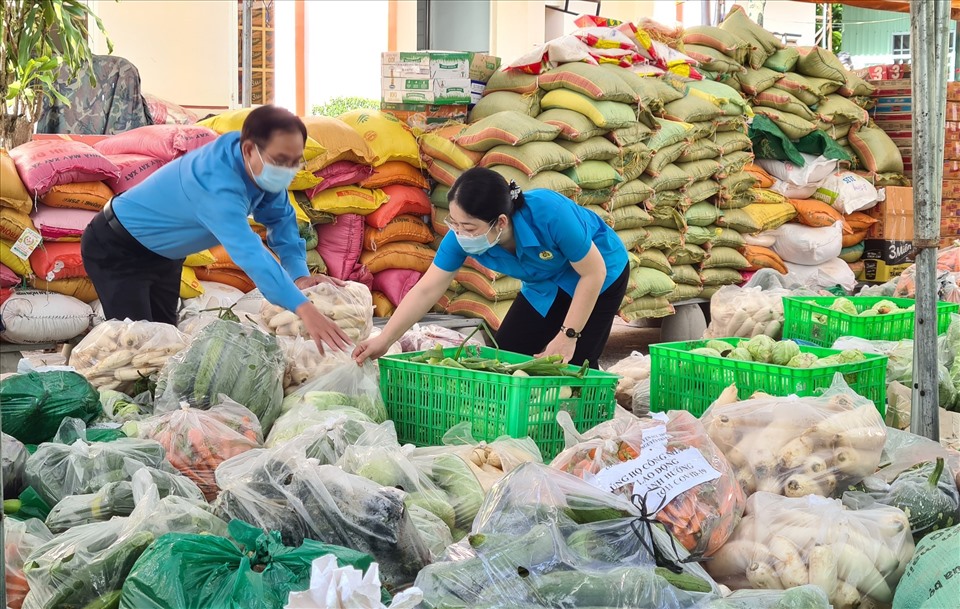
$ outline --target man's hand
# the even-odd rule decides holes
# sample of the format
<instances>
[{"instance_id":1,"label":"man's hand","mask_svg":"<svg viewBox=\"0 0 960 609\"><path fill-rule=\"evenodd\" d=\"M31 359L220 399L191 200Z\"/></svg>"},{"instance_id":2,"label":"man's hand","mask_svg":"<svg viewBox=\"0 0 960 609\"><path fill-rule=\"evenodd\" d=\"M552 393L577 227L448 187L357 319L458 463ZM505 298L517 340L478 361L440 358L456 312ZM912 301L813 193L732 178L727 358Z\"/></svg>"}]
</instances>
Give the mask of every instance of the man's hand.
<instances>
[{"instance_id":1,"label":"man's hand","mask_svg":"<svg viewBox=\"0 0 960 609\"><path fill-rule=\"evenodd\" d=\"M324 275L313 275L301 277L295 280L295 284L299 289L304 290L320 284L327 283L340 287L344 286L345 282L341 280Z\"/></svg>"},{"instance_id":2,"label":"man's hand","mask_svg":"<svg viewBox=\"0 0 960 609\"><path fill-rule=\"evenodd\" d=\"M353 352L352 356L358 365L362 365L367 359L374 360L378 359L386 353L390 346L386 341L383 334L362 342Z\"/></svg>"},{"instance_id":3,"label":"man's hand","mask_svg":"<svg viewBox=\"0 0 960 609\"><path fill-rule=\"evenodd\" d=\"M536 357L545 357L553 355L561 355L563 358L563 363L566 364L570 362L574 355L577 341L576 339L567 337L562 331L549 343L542 353L536 355Z\"/></svg>"},{"instance_id":4,"label":"man's hand","mask_svg":"<svg viewBox=\"0 0 960 609\"><path fill-rule=\"evenodd\" d=\"M323 344L340 351L345 351L352 343L343 330L327 317L320 312L312 303L307 302L299 306L295 312L301 320L306 331L316 344L321 356L325 354Z\"/></svg>"}]
</instances>

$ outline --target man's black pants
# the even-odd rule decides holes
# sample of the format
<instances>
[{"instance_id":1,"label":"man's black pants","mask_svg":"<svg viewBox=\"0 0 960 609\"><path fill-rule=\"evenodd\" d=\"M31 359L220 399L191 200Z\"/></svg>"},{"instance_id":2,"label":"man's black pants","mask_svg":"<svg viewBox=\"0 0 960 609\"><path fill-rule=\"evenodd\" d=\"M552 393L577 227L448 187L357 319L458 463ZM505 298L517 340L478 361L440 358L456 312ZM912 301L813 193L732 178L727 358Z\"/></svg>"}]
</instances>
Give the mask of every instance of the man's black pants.
<instances>
[{"instance_id":1,"label":"man's black pants","mask_svg":"<svg viewBox=\"0 0 960 609\"><path fill-rule=\"evenodd\" d=\"M546 316L541 316L523 295L519 295L505 317L496 335L498 346L503 350L532 356L541 352L559 332L572 302L572 297L559 288L558 294ZM609 337L614 319L622 305L629 280L629 264L618 279L601 293L576 345L574 355L570 363L578 366L587 360L592 368L598 368L598 363Z\"/></svg>"},{"instance_id":2,"label":"man's black pants","mask_svg":"<svg viewBox=\"0 0 960 609\"><path fill-rule=\"evenodd\" d=\"M85 269L95 287L107 319L124 319L152 321L176 325L179 294L183 259L172 260L152 252L129 234L119 221L108 204L92 221L84 231L81 242L81 250Z\"/></svg>"}]
</instances>

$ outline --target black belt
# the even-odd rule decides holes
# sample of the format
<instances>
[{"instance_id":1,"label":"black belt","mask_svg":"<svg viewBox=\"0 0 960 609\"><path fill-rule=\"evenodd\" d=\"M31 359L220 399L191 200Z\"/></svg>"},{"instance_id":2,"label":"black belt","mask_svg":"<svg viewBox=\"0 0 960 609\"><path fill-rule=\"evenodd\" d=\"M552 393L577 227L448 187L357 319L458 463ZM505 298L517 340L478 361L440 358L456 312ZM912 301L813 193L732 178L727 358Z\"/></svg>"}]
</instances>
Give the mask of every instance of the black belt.
<instances>
[{"instance_id":1,"label":"black belt","mask_svg":"<svg viewBox=\"0 0 960 609\"><path fill-rule=\"evenodd\" d=\"M112 200L107 202L102 211L103 214L108 226L114 233L123 238L135 241L137 240L135 239L120 222L112 208Z\"/></svg>"}]
</instances>

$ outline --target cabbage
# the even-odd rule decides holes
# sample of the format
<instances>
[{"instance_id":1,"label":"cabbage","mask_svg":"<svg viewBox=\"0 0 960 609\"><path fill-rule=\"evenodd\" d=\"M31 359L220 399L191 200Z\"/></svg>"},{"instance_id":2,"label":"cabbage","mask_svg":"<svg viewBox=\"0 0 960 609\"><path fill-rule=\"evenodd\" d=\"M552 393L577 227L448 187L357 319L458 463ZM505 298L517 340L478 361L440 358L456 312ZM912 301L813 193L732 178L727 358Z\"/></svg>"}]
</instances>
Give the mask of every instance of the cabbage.
<instances>
[{"instance_id":1,"label":"cabbage","mask_svg":"<svg viewBox=\"0 0 960 609\"><path fill-rule=\"evenodd\" d=\"M720 356L725 356L735 348L730 344L722 341L716 340L711 340L706 343L705 348L715 349L717 351L722 355Z\"/></svg>"},{"instance_id":2,"label":"cabbage","mask_svg":"<svg viewBox=\"0 0 960 609\"><path fill-rule=\"evenodd\" d=\"M830 309L836 311L856 316L859 312L853 302L847 298L841 297L836 299L830 307Z\"/></svg>"},{"instance_id":3,"label":"cabbage","mask_svg":"<svg viewBox=\"0 0 960 609\"><path fill-rule=\"evenodd\" d=\"M723 357L718 350L712 348L703 347L690 350L689 353L703 356L714 357Z\"/></svg>"},{"instance_id":4,"label":"cabbage","mask_svg":"<svg viewBox=\"0 0 960 609\"><path fill-rule=\"evenodd\" d=\"M773 349L771 356L771 363L782 366L787 365L790 360L800 354L799 346L794 341L778 341Z\"/></svg>"},{"instance_id":5,"label":"cabbage","mask_svg":"<svg viewBox=\"0 0 960 609\"><path fill-rule=\"evenodd\" d=\"M864 353L858 349L848 349L842 351L837 357L841 364L861 362L866 360Z\"/></svg>"},{"instance_id":6,"label":"cabbage","mask_svg":"<svg viewBox=\"0 0 960 609\"><path fill-rule=\"evenodd\" d=\"M799 368L809 368L814 366L819 361L817 356L811 353L800 353L791 359L787 364L788 367Z\"/></svg>"},{"instance_id":7,"label":"cabbage","mask_svg":"<svg viewBox=\"0 0 960 609\"><path fill-rule=\"evenodd\" d=\"M900 312L900 307L891 301L887 300L883 300L873 305L872 310L876 311L880 315L888 314L893 313Z\"/></svg>"},{"instance_id":8,"label":"cabbage","mask_svg":"<svg viewBox=\"0 0 960 609\"><path fill-rule=\"evenodd\" d=\"M356 400L342 393L326 391L308 391L303 396L303 402L311 405L317 410L329 410L339 406L353 406Z\"/></svg>"},{"instance_id":9,"label":"cabbage","mask_svg":"<svg viewBox=\"0 0 960 609\"><path fill-rule=\"evenodd\" d=\"M730 352L726 357L731 360L748 361L754 361L749 351L744 347L737 347Z\"/></svg>"},{"instance_id":10,"label":"cabbage","mask_svg":"<svg viewBox=\"0 0 960 609\"><path fill-rule=\"evenodd\" d=\"M776 344L776 341L767 335L759 335L752 338L745 343L741 343L750 353L754 361L768 363L770 362L772 351Z\"/></svg>"}]
</instances>

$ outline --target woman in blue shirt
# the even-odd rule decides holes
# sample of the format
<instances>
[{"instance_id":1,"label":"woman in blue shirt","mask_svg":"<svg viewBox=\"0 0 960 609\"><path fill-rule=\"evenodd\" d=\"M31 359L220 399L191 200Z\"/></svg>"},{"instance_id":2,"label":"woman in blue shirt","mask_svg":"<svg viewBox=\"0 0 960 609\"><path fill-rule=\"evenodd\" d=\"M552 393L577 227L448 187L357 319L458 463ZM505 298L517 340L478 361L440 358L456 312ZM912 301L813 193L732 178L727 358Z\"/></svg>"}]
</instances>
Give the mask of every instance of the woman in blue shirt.
<instances>
[{"instance_id":1,"label":"woman in blue shirt","mask_svg":"<svg viewBox=\"0 0 960 609\"><path fill-rule=\"evenodd\" d=\"M357 362L379 357L432 308L446 290L469 255L486 267L522 281L522 291L503 321L496 338L501 349L531 355L562 355L565 361L579 366L586 360L595 368L610 335L611 326L626 292L629 275L627 252L615 232L595 214L553 191L537 189L522 193L513 181L508 184L500 174L482 167L465 171L450 189L448 225L451 229L441 243L432 266L401 303L381 334L359 345L353 354Z\"/></svg>"}]
</instances>

